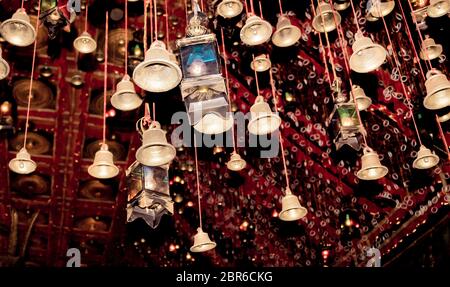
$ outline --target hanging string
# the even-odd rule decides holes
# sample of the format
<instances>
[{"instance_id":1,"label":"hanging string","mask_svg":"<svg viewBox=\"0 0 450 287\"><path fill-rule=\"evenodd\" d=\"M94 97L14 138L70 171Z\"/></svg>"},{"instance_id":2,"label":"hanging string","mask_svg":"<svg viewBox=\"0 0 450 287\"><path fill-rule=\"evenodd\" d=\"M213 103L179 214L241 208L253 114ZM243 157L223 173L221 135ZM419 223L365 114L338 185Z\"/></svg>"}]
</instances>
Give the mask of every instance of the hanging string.
<instances>
[{"instance_id":1,"label":"hanging string","mask_svg":"<svg viewBox=\"0 0 450 287\"><path fill-rule=\"evenodd\" d=\"M255 0L250 0L251 14L254 15L255 14L254 9L254 5L253 1Z\"/></svg>"},{"instance_id":2,"label":"hanging string","mask_svg":"<svg viewBox=\"0 0 450 287\"><path fill-rule=\"evenodd\" d=\"M24 9L24 0L22 0L21 3L21 9Z\"/></svg>"},{"instance_id":3,"label":"hanging string","mask_svg":"<svg viewBox=\"0 0 450 287\"><path fill-rule=\"evenodd\" d=\"M153 39L154 23L152 19L153 19L153 2L152 0L148 0L149 2L149 7L148 20L150 24L150 42L153 43Z\"/></svg>"},{"instance_id":4,"label":"hanging string","mask_svg":"<svg viewBox=\"0 0 450 287\"><path fill-rule=\"evenodd\" d=\"M188 11L187 0L184 0L185 12L186 16L185 14L186 18L186 27L188 24Z\"/></svg>"},{"instance_id":5,"label":"hanging string","mask_svg":"<svg viewBox=\"0 0 450 287\"><path fill-rule=\"evenodd\" d=\"M154 40L157 41L158 39L158 25L157 8L157 4L156 0L154 0L154 4L153 2L154 8L153 6L154 10Z\"/></svg>"},{"instance_id":6,"label":"hanging string","mask_svg":"<svg viewBox=\"0 0 450 287\"><path fill-rule=\"evenodd\" d=\"M247 16L249 13L249 12L247 0L244 0L244 4Z\"/></svg>"},{"instance_id":7,"label":"hanging string","mask_svg":"<svg viewBox=\"0 0 450 287\"><path fill-rule=\"evenodd\" d=\"M281 15L285 14L283 12L281 0L278 0L279 4L280 11L280 15Z\"/></svg>"},{"instance_id":8,"label":"hanging string","mask_svg":"<svg viewBox=\"0 0 450 287\"><path fill-rule=\"evenodd\" d=\"M354 5L352 0L350 0L350 5L351 3L352 10L354 17L355 22L357 27L357 30L360 31L360 28L359 24L358 19Z\"/></svg>"},{"instance_id":9,"label":"hanging string","mask_svg":"<svg viewBox=\"0 0 450 287\"><path fill-rule=\"evenodd\" d=\"M256 69L254 69L255 80L256 84L257 96L261 95L260 94L259 85L258 77ZM254 54L252 54L252 55L253 59L253 63L255 59Z\"/></svg>"},{"instance_id":10,"label":"hanging string","mask_svg":"<svg viewBox=\"0 0 450 287\"><path fill-rule=\"evenodd\" d=\"M170 44L169 35L169 21L168 4L168 0L164 0L166 16L165 18L166 22L165 25L166 23L166 45L169 49L169 42Z\"/></svg>"},{"instance_id":11,"label":"hanging string","mask_svg":"<svg viewBox=\"0 0 450 287\"><path fill-rule=\"evenodd\" d=\"M229 103L229 112L231 116L233 114L231 106L232 101L231 100L231 95L230 97L231 92L229 84L229 78L227 64L228 60L226 51L225 47L225 43L224 36L223 28L221 26L221 32L222 48L224 61L225 71L225 77L226 83L227 95ZM236 148L235 137L234 132L234 121L233 124L231 128L232 139L233 149L234 153L237 153Z\"/></svg>"},{"instance_id":12,"label":"hanging string","mask_svg":"<svg viewBox=\"0 0 450 287\"><path fill-rule=\"evenodd\" d=\"M200 183L199 178L198 159L197 152L196 137L194 134L194 147L195 159L196 175L197 191L198 203L199 221L199 227L202 227L202 217L201 202Z\"/></svg>"},{"instance_id":13,"label":"hanging string","mask_svg":"<svg viewBox=\"0 0 450 287\"><path fill-rule=\"evenodd\" d=\"M125 0L125 51L124 55L125 65L125 74L128 74L128 69L127 71L128 63L128 0Z\"/></svg>"},{"instance_id":14,"label":"hanging string","mask_svg":"<svg viewBox=\"0 0 450 287\"><path fill-rule=\"evenodd\" d=\"M105 47L104 52L105 56L104 69L104 90L103 111L103 144L107 143L106 142L106 118L107 98L107 79L108 59L108 40L109 38L108 33L109 29L108 18L108 12L106 12L105 29Z\"/></svg>"},{"instance_id":15,"label":"hanging string","mask_svg":"<svg viewBox=\"0 0 450 287\"><path fill-rule=\"evenodd\" d=\"M143 34L144 54L147 50L147 8L148 4L147 0L144 0L144 36Z\"/></svg>"},{"instance_id":16,"label":"hanging string","mask_svg":"<svg viewBox=\"0 0 450 287\"><path fill-rule=\"evenodd\" d=\"M32 92L34 75L36 59L37 45L37 34L34 41L32 63L30 80L28 98L27 109L24 136L23 148L26 148L26 143L28 130L30 113L31 104L32 96ZM35 26L35 30L38 34L39 30L39 21L41 9L40 10L41 5L41 1L39 1L38 5L37 18ZM23 6L23 1L22 4Z\"/></svg>"},{"instance_id":17,"label":"hanging string","mask_svg":"<svg viewBox=\"0 0 450 287\"><path fill-rule=\"evenodd\" d=\"M85 21L84 25L85 27L85 32L87 32L88 28L88 14L89 4L89 0L86 0L86 4L85 7L86 5ZM40 1L42 0L38 0Z\"/></svg>"},{"instance_id":18,"label":"hanging string","mask_svg":"<svg viewBox=\"0 0 450 287\"><path fill-rule=\"evenodd\" d=\"M156 121L156 105L154 101L152 105L153 105L153 120Z\"/></svg>"},{"instance_id":19,"label":"hanging string","mask_svg":"<svg viewBox=\"0 0 450 287\"><path fill-rule=\"evenodd\" d=\"M450 160L450 154L446 138L442 128L441 124L437 115L435 115L437 124L438 126L439 132L443 143L447 154L448 160Z\"/></svg>"},{"instance_id":20,"label":"hanging string","mask_svg":"<svg viewBox=\"0 0 450 287\"><path fill-rule=\"evenodd\" d=\"M261 1L259 1L260 16L261 19L264 19L263 14Z\"/></svg>"}]
</instances>

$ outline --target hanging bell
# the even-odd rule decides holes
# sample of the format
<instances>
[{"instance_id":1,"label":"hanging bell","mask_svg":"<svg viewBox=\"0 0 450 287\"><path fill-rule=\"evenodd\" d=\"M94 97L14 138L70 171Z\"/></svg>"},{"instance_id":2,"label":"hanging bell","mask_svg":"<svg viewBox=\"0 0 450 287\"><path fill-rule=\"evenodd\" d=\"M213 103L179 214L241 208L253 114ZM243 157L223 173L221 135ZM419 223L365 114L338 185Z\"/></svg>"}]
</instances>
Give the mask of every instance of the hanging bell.
<instances>
[{"instance_id":1,"label":"hanging bell","mask_svg":"<svg viewBox=\"0 0 450 287\"><path fill-rule=\"evenodd\" d=\"M271 62L268 56L264 54L262 54L254 58L250 65L252 70L259 72L263 72L268 70L271 66Z\"/></svg>"},{"instance_id":2,"label":"hanging bell","mask_svg":"<svg viewBox=\"0 0 450 287\"><path fill-rule=\"evenodd\" d=\"M250 133L257 135L263 135L270 134L277 130L281 123L281 118L275 113L271 111L269 104L265 102L263 96L257 96L254 104L250 107L251 118L248 125L248 129Z\"/></svg>"},{"instance_id":3,"label":"hanging bell","mask_svg":"<svg viewBox=\"0 0 450 287\"><path fill-rule=\"evenodd\" d=\"M95 51L97 47L97 43L87 31L85 31L78 37L74 40L73 45L75 49L76 50L81 53L86 54L92 53Z\"/></svg>"},{"instance_id":4,"label":"hanging bell","mask_svg":"<svg viewBox=\"0 0 450 287\"><path fill-rule=\"evenodd\" d=\"M243 10L243 3L237 0L223 0L222 2L218 4L217 9L217 13L224 18L233 18L241 14Z\"/></svg>"},{"instance_id":5,"label":"hanging bell","mask_svg":"<svg viewBox=\"0 0 450 287\"><path fill-rule=\"evenodd\" d=\"M0 32L3 38L9 43L15 46L24 47L31 45L35 41L36 37L36 31L34 27L30 24L30 18L26 12L24 8L19 8L12 16L11 18L1 23L0 28Z\"/></svg>"},{"instance_id":6,"label":"hanging bell","mask_svg":"<svg viewBox=\"0 0 450 287\"><path fill-rule=\"evenodd\" d=\"M316 15L313 19L312 24L313 28L318 32L324 33L326 32L330 32L336 29L336 24L340 24L341 20L341 15L337 12L332 10L330 4L321 1L316 9Z\"/></svg>"},{"instance_id":7,"label":"hanging bell","mask_svg":"<svg viewBox=\"0 0 450 287\"><path fill-rule=\"evenodd\" d=\"M272 34L272 27L270 23L266 21L255 15L251 15L246 21L245 25L243 27L240 32L240 37L242 42L250 46L260 45L268 41Z\"/></svg>"},{"instance_id":8,"label":"hanging bell","mask_svg":"<svg viewBox=\"0 0 450 287\"><path fill-rule=\"evenodd\" d=\"M444 113L443 115L438 116L438 120L440 123L444 123L448 121L449 119L450 121L450 112L446 112L448 113Z\"/></svg>"},{"instance_id":9,"label":"hanging bell","mask_svg":"<svg viewBox=\"0 0 450 287\"><path fill-rule=\"evenodd\" d=\"M171 54L166 48L165 44L161 41L155 40L145 54L145 59L133 70L133 80L136 85L145 90L151 92L163 92L168 91L176 87L180 82L182 78L182 74L181 70Z\"/></svg>"},{"instance_id":10,"label":"hanging bell","mask_svg":"<svg viewBox=\"0 0 450 287\"><path fill-rule=\"evenodd\" d=\"M369 13L374 17L379 18L384 17L388 15L392 12L395 7L395 1L387 1L383 2L380 0L372 0L372 5L369 10Z\"/></svg>"},{"instance_id":11,"label":"hanging bell","mask_svg":"<svg viewBox=\"0 0 450 287\"><path fill-rule=\"evenodd\" d=\"M417 169L427 169L431 168L435 166L439 163L439 157L435 154L431 152L431 150L422 145L421 145L419 150L417 154L417 158L415 159L413 163L413 167Z\"/></svg>"},{"instance_id":12,"label":"hanging bell","mask_svg":"<svg viewBox=\"0 0 450 287\"><path fill-rule=\"evenodd\" d=\"M92 177L100 179L107 179L112 178L118 175L119 171L118 167L114 165L113 159L113 155L108 149L108 144L102 144L100 149L96 152L93 163L88 168L88 172Z\"/></svg>"},{"instance_id":13,"label":"hanging bell","mask_svg":"<svg viewBox=\"0 0 450 287\"><path fill-rule=\"evenodd\" d=\"M216 247L216 243L212 241L211 240L208 235L208 234L203 231L201 227L198 227L197 232L197 233L194 237L194 241L193 245L190 249L191 252L199 253L200 252L205 252L213 249Z\"/></svg>"},{"instance_id":14,"label":"hanging bell","mask_svg":"<svg viewBox=\"0 0 450 287\"><path fill-rule=\"evenodd\" d=\"M355 35L355 40L352 46L353 53L350 57L350 68L354 71L360 73L367 73L375 70L381 66L384 62L387 56L387 52L382 46L378 44L374 44L370 38L363 36L362 32L358 31Z\"/></svg>"},{"instance_id":15,"label":"hanging bell","mask_svg":"<svg viewBox=\"0 0 450 287\"><path fill-rule=\"evenodd\" d=\"M136 93L134 85L130 80L129 75L125 75L121 81L117 85L116 92L112 95L111 99L111 103L113 107L119 110L124 111L128 111L133 110L137 108L142 104L143 100L140 96Z\"/></svg>"},{"instance_id":16,"label":"hanging bell","mask_svg":"<svg viewBox=\"0 0 450 287\"><path fill-rule=\"evenodd\" d=\"M230 159L226 164L228 169L234 171L239 171L245 168L246 166L246 161L238 154L234 152L233 152Z\"/></svg>"},{"instance_id":17,"label":"hanging bell","mask_svg":"<svg viewBox=\"0 0 450 287\"><path fill-rule=\"evenodd\" d=\"M173 145L169 144L166 138L166 132L162 130L160 124L157 122L152 122L151 126L146 130L144 131L142 136L143 140L142 146L138 149L136 153L136 157L137 161L146 166L161 166L170 163L174 159L176 155L176 151Z\"/></svg>"},{"instance_id":18,"label":"hanging bell","mask_svg":"<svg viewBox=\"0 0 450 287\"><path fill-rule=\"evenodd\" d=\"M449 13L450 9L450 2L447 0L431 0L429 5L427 9L427 15L433 18L437 18L445 15Z\"/></svg>"},{"instance_id":19,"label":"hanging bell","mask_svg":"<svg viewBox=\"0 0 450 287\"><path fill-rule=\"evenodd\" d=\"M16 157L9 162L9 169L14 172L20 174L29 174L35 171L37 167L36 163L32 160L30 155L26 149L27 148L21 148L21 150L17 153Z\"/></svg>"},{"instance_id":20,"label":"hanging bell","mask_svg":"<svg viewBox=\"0 0 450 287\"><path fill-rule=\"evenodd\" d=\"M340 11L346 10L350 5L350 1L346 0L338 0L334 1L333 5L335 9L335 10Z\"/></svg>"},{"instance_id":21,"label":"hanging bell","mask_svg":"<svg viewBox=\"0 0 450 287\"><path fill-rule=\"evenodd\" d=\"M427 79L425 83L427 94L423 102L425 108L432 110L436 110L444 108L450 106L450 83L446 76L436 69L432 69L427 72Z\"/></svg>"},{"instance_id":22,"label":"hanging bell","mask_svg":"<svg viewBox=\"0 0 450 287\"><path fill-rule=\"evenodd\" d=\"M272 41L276 47L288 47L293 45L299 40L301 36L301 32L298 27L291 24L290 20L287 16L281 15L278 19L276 30L273 34Z\"/></svg>"},{"instance_id":23,"label":"hanging bell","mask_svg":"<svg viewBox=\"0 0 450 287\"><path fill-rule=\"evenodd\" d=\"M205 115L194 125L194 129L204 134L220 134L225 132L231 128L234 123L234 120L232 116L228 116L225 119L215 113L212 112Z\"/></svg>"},{"instance_id":24,"label":"hanging bell","mask_svg":"<svg viewBox=\"0 0 450 287\"><path fill-rule=\"evenodd\" d=\"M291 190L288 187L286 190L286 194L283 196L282 201L282 209L280 213L279 214L279 218L284 221L293 221L298 220L306 216L307 214L307 209L300 204L298 197L292 194Z\"/></svg>"},{"instance_id":25,"label":"hanging bell","mask_svg":"<svg viewBox=\"0 0 450 287\"><path fill-rule=\"evenodd\" d=\"M423 60L432 60L438 58L441 54L443 50L443 49L442 45L438 44L435 43L434 39L430 38L426 38L422 43L422 47L420 53L420 58Z\"/></svg>"},{"instance_id":26,"label":"hanging bell","mask_svg":"<svg viewBox=\"0 0 450 287\"><path fill-rule=\"evenodd\" d=\"M7 77L10 71L10 67L6 60L2 58L2 51L0 47L0 80L2 80Z\"/></svg>"},{"instance_id":27,"label":"hanging bell","mask_svg":"<svg viewBox=\"0 0 450 287\"><path fill-rule=\"evenodd\" d=\"M364 154L361 158L361 169L357 173L357 177L362 180L376 180L381 178L385 176L388 172L388 168L380 164L380 160L378 154L369 147L365 147L363 151Z\"/></svg>"},{"instance_id":28,"label":"hanging bell","mask_svg":"<svg viewBox=\"0 0 450 287\"><path fill-rule=\"evenodd\" d=\"M364 91L361 87L357 85L353 85L351 95L355 98L358 110L361 111L366 110L372 103L372 101L370 97L366 96L365 92Z\"/></svg>"}]
</instances>

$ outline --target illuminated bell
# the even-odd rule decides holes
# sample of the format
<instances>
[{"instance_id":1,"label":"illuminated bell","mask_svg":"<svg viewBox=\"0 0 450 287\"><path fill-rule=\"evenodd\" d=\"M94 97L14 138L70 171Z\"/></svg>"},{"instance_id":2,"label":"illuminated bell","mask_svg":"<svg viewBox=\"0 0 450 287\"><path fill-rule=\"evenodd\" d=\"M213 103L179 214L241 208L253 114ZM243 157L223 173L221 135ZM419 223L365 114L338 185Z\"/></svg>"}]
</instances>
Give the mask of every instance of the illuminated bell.
<instances>
[{"instance_id":1,"label":"illuminated bell","mask_svg":"<svg viewBox=\"0 0 450 287\"><path fill-rule=\"evenodd\" d=\"M9 73L10 69L10 67L6 60L4 60L2 56L2 51L0 47L0 80L1 80L7 77Z\"/></svg>"},{"instance_id":2,"label":"illuminated bell","mask_svg":"<svg viewBox=\"0 0 450 287\"><path fill-rule=\"evenodd\" d=\"M176 151L174 147L167 142L166 136L166 132L162 130L159 123L153 122L151 126L143 132L143 141L142 146L138 149L136 153L136 157L137 161L143 165L150 166L159 166L164 165L170 163L174 159L176 155Z\"/></svg>"},{"instance_id":3,"label":"illuminated bell","mask_svg":"<svg viewBox=\"0 0 450 287\"><path fill-rule=\"evenodd\" d=\"M269 104L265 102L263 96L258 96L255 101L255 103L251 106L250 110L251 114L251 119L248 125L248 129L250 133L257 135L261 135L270 134L277 130L281 123L281 118L275 113L271 111Z\"/></svg>"},{"instance_id":4,"label":"illuminated bell","mask_svg":"<svg viewBox=\"0 0 450 287\"><path fill-rule=\"evenodd\" d=\"M242 41L244 43L251 46L258 45L262 44L266 42L270 39L272 32L272 27L270 23L266 21L255 15L251 15L247 20L240 32L240 38Z\"/></svg>"},{"instance_id":5,"label":"illuminated bell","mask_svg":"<svg viewBox=\"0 0 450 287\"><path fill-rule=\"evenodd\" d=\"M142 104L143 100L140 96L136 93L134 85L130 80L130 77L126 74L121 81L117 85L116 92L112 95L111 99L111 103L113 107L119 110L126 111L133 110L137 108Z\"/></svg>"},{"instance_id":6,"label":"illuminated bell","mask_svg":"<svg viewBox=\"0 0 450 287\"><path fill-rule=\"evenodd\" d=\"M429 5L427 9L427 15L433 18L437 18L446 15L450 10L450 2L447 0L431 0Z\"/></svg>"},{"instance_id":7,"label":"illuminated bell","mask_svg":"<svg viewBox=\"0 0 450 287\"><path fill-rule=\"evenodd\" d=\"M208 235L208 234L203 231L201 227L197 228L197 233L194 237L194 243L193 245L190 249L191 252L197 252L195 253L201 252L205 252L213 249L216 247L216 243L212 241L211 240Z\"/></svg>"},{"instance_id":8,"label":"illuminated bell","mask_svg":"<svg viewBox=\"0 0 450 287\"><path fill-rule=\"evenodd\" d=\"M35 28L31 25L29 17L24 9L20 8L12 15L11 18L3 22L0 26L0 31L2 36L5 40L11 44L16 46L23 47L31 45L35 40L36 36L36 32Z\"/></svg>"},{"instance_id":9,"label":"illuminated bell","mask_svg":"<svg viewBox=\"0 0 450 287\"><path fill-rule=\"evenodd\" d=\"M355 35L355 40L352 46L353 53L350 57L350 68L354 71L360 73L367 73L375 70L381 66L384 62L387 56L387 52L382 46L378 44L374 44L370 38L363 36L362 32L358 31Z\"/></svg>"},{"instance_id":10,"label":"illuminated bell","mask_svg":"<svg viewBox=\"0 0 450 287\"><path fill-rule=\"evenodd\" d=\"M300 204L298 197L292 194L291 190L287 187L286 194L283 196L282 201L282 209L280 213L279 214L279 218L284 221L293 221L298 220L306 216L307 213L307 209Z\"/></svg>"},{"instance_id":11,"label":"illuminated bell","mask_svg":"<svg viewBox=\"0 0 450 287\"><path fill-rule=\"evenodd\" d=\"M314 29L318 32L324 33L325 32L330 32L336 29L336 24L340 24L341 20L341 16L337 12L332 10L330 4L323 2L321 2L316 9L316 15L313 20L312 25Z\"/></svg>"},{"instance_id":12,"label":"illuminated bell","mask_svg":"<svg viewBox=\"0 0 450 287\"><path fill-rule=\"evenodd\" d=\"M276 30L273 34L272 38L272 42L273 42L275 46L282 47L288 47L293 45L299 40L301 36L301 32L299 28L291 24L289 18L285 16L280 16L277 23Z\"/></svg>"},{"instance_id":13,"label":"illuminated bell","mask_svg":"<svg viewBox=\"0 0 450 287\"><path fill-rule=\"evenodd\" d=\"M217 7L217 13L221 16L225 18L232 18L238 16L243 10L243 5L240 1L236 0L223 0Z\"/></svg>"},{"instance_id":14,"label":"illuminated bell","mask_svg":"<svg viewBox=\"0 0 450 287\"><path fill-rule=\"evenodd\" d=\"M262 54L254 58L250 65L252 69L258 72L263 72L268 70L271 66L271 62L268 56L264 54Z\"/></svg>"},{"instance_id":15,"label":"illuminated bell","mask_svg":"<svg viewBox=\"0 0 450 287\"><path fill-rule=\"evenodd\" d=\"M37 166L35 162L32 160L30 155L25 148L23 148L17 153L16 157L9 162L9 169L14 172L20 174L29 174L35 171Z\"/></svg>"},{"instance_id":16,"label":"illuminated bell","mask_svg":"<svg viewBox=\"0 0 450 287\"><path fill-rule=\"evenodd\" d=\"M447 112L449 113L445 113L444 115L438 117L438 121L441 123L447 122L450 118L450 112Z\"/></svg>"},{"instance_id":17,"label":"illuminated bell","mask_svg":"<svg viewBox=\"0 0 450 287\"><path fill-rule=\"evenodd\" d=\"M240 155L234 152L233 152L230 159L227 163L227 168L230 170L235 171L239 171L245 168L246 164L246 160L242 159Z\"/></svg>"},{"instance_id":18,"label":"illuminated bell","mask_svg":"<svg viewBox=\"0 0 450 287\"><path fill-rule=\"evenodd\" d=\"M108 149L108 144L102 144L100 149L95 153L94 162L88 168L88 172L92 177L100 179L107 179L112 178L118 175L119 171L118 167L114 165L113 159L113 155Z\"/></svg>"},{"instance_id":19,"label":"illuminated bell","mask_svg":"<svg viewBox=\"0 0 450 287\"><path fill-rule=\"evenodd\" d=\"M421 145L416 158L413 163L413 167L417 169L426 169L431 168L435 166L439 163L439 157L433 153L432 154L431 150L422 145Z\"/></svg>"},{"instance_id":20,"label":"illuminated bell","mask_svg":"<svg viewBox=\"0 0 450 287\"><path fill-rule=\"evenodd\" d=\"M388 173L388 169L380 163L379 155L369 147L365 147L363 151L364 153L361 159L361 169L357 173L357 177L362 180L375 180L379 179L383 177Z\"/></svg>"},{"instance_id":21,"label":"illuminated bell","mask_svg":"<svg viewBox=\"0 0 450 287\"><path fill-rule=\"evenodd\" d=\"M388 15L392 12L395 7L395 1L391 1L381 2L381 0L374 0L373 2L373 6L370 8L369 13L373 16L378 18L383 17Z\"/></svg>"},{"instance_id":22,"label":"illuminated bell","mask_svg":"<svg viewBox=\"0 0 450 287\"><path fill-rule=\"evenodd\" d=\"M426 38L422 43L422 47L420 53L420 58L423 60L432 60L438 58L441 54L443 50L443 49L442 45L438 44L435 43L434 39L430 38Z\"/></svg>"},{"instance_id":23,"label":"illuminated bell","mask_svg":"<svg viewBox=\"0 0 450 287\"><path fill-rule=\"evenodd\" d=\"M144 61L135 68L133 72L133 80L136 85L145 90L151 92L163 92L168 91L176 87L180 82L182 78L182 73L177 63L173 61L173 57L169 51L167 51L165 44L161 41L157 40L152 43L150 47L146 52Z\"/></svg>"},{"instance_id":24,"label":"illuminated bell","mask_svg":"<svg viewBox=\"0 0 450 287\"><path fill-rule=\"evenodd\" d=\"M359 111L362 111L367 109L372 103L372 101L370 97L366 96L365 92L364 91L360 86L356 85L355 84L352 88L352 92L351 92L356 101L357 107Z\"/></svg>"},{"instance_id":25,"label":"illuminated bell","mask_svg":"<svg viewBox=\"0 0 450 287\"><path fill-rule=\"evenodd\" d=\"M233 117L229 116L225 119L218 115L214 113L208 113L202 117L193 127L198 131L204 134L220 134L230 129L234 123Z\"/></svg>"},{"instance_id":26,"label":"illuminated bell","mask_svg":"<svg viewBox=\"0 0 450 287\"><path fill-rule=\"evenodd\" d=\"M340 11L346 10L350 5L350 1L344 0L338 0L334 1L333 5L335 9L335 10Z\"/></svg>"},{"instance_id":27,"label":"illuminated bell","mask_svg":"<svg viewBox=\"0 0 450 287\"><path fill-rule=\"evenodd\" d=\"M424 106L428 109L433 110L444 108L450 105L450 83L446 76L436 69L431 69L433 70L428 71L426 75L427 79L425 83L427 94L423 102Z\"/></svg>"},{"instance_id":28,"label":"illuminated bell","mask_svg":"<svg viewBox=\"0 0 450 287\"><path fill-rule=\"evenodd\" d=\"M74 40L73 45L76 50L81 53L86 54L92 53L95 51L97 47L97 43L87 31L85 31L79 36Z\"/></svg>"}]
</instances>

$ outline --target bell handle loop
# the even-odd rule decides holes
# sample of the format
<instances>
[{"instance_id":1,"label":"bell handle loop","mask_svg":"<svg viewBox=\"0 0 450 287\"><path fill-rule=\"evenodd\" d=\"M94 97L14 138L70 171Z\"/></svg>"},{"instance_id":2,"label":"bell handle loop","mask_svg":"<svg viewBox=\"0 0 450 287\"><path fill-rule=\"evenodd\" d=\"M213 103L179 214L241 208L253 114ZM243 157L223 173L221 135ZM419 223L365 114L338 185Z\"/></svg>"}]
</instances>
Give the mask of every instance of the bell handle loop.
<instances>
[{"instance_id":1,"label":"bell handle loop","mask_svg":"<svg viewBox=\"0 0 450 287\"><path fill-rule=\"evenodd\" d=\"M373 152L373 149L370 147L366 145L365 146L364 144L363 149L364 154L368 153Z\"/></svg>"},{"instance_id":2,"label":"bell handle loop","mask_svg":"<svg viewBox=\"0 0 450 287\"><path fill-rule=\"evenodd\" d=\"M265 102L264 97L262 96L257 96L255 100L255 103L260 103Z\"/></svg>"},{"instance_id":3,"label":"bell handle loop","mask_svg":"<svg viewBox=\"0 0 450 287\"><path fill-rule=\"evenodd\" d=\"M442 73L441 72L434 68L431 69L427 72L426 77L428 79L432 76L438 75Z\"/></svg>"}]
</instances>

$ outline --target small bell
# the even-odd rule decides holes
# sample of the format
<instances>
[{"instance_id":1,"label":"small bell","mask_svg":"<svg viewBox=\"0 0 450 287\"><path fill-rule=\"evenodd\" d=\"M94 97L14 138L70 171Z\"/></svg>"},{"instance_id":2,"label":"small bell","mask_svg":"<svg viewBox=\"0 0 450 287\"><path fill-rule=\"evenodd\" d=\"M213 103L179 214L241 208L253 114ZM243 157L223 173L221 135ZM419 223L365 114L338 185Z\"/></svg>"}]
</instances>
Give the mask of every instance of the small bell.
<instances>
[{"instance_id":1,"label":"small bell","mask_svg":"<svg viewBox=\"0 0 450 287\"><path fill-rule=\"evenodd\" d=\"M427 15L433 18L436 18L441 17L449 13L450 9L450 4L449 0L430 0L430 3L427 9Z\"/></svg>"},{"instance_id":2,"label":"small bell","mask_svg":"<svg viewBox=\"0 0 450 287\"><path fill-rule=\"evenodd\" d=\"M369 147L365 147L363 151L364 153L361 159L361 169L357 173L357 177L362 180L375 180L379 179L383 177L388 173L388 169L380 163L379 155Z\"/></svg>"},{"instance_id":3,"label":"small bell","mask_svg":"<svg viewBox=\"0 0 450 287\"><path fill-rule=\"evenodd\" d=\"M431 150L422 145L421 145L419 150L417 154L417 158L415 159L413 163L413 167L417 169L427 169L431 168L435 166L439 163L439 157L433 153L432 154Z\"/></svg>"},{"instance_id":4,"label":"small bell","mask_svg":"<svg viewBox=\"0 0 450 287\"><path fill-rule=\"evenodd\" d=\"M236 0L223 0L222 2L218 4L217 9L217 13L221 16L225 18L233 18L241 14L243 10L243 5L240 1Z\"/></svg>"},{"instance_id":5,"label":"small bell","mask_svg":"<svg viewBox=\"0 0 450 287\"><path fill-rule=\"evenodd\" d=\"M194 237L194 241L193 245L190 249L191 252L199 253L201 252L205 252L213 249L216 247L216 243L212 241L211 240L208 235L208 234L203 231L201 227L198 227L197 232L197 233Z\"/></svg>"},{"instance_id":6,"label":"small bell","mask_svg":"<svg viewBox=\"0 0 450 287\"><path fill-rule=\"evenodd\" d=\"M341 20L341 16L335 10L334 12L329 3L322 2L321 1L316 9L316 15L313 19L312 24L313 28L318 32L324 33L326 32L330 32L336 29L336 24L340 24Z\"/></svg>"},{"instance_id":7,"label":"small bell","mask_svg":"<svg viewBox=\"0 0 450 287\"><path fill-rule=\"evenodd\" d=\"M254 58L250 65L251 65L252 70L259 72L263 72L269 70L271 66L271 62L268 56L264 54L262 54Z\"/></svg>"},{"instance_id":8,"label":"small bell","mask_svg":"<svg viewBox=\"0 0 450 287\"><path fill-rule=\"evenodd\" d=\"M268 41L272 34L272 27L270 23L266 21L255 15L251 15L246 21L245 25L243 27L240 32L240 37L242 42L250 46L260 45Z\"/></svg>"},{"instance_id":9,"label":"small bell","mask_svg":"<svg viewBox=\"0 0 450 287\"><path fill-rule=\"evenodd\" d=\"M111 103L113 107L119 110L126 111L134 110L142 105L143 99L136 93L134 85L130 80L130 77L126 74L121 81L117 85L116 92L112 95L111 99Z\"/></svg>"},{"instance_id":10,"label":"small bell","mask_svg":"<svg viewBox=\"0 0 450 287\"><path fill-rule=\"evenodd\" d=\"M253 104L250 109L251 115L248 127L249 132L256 135L261 135L270 134L277 130L281 123L281 118L275 113L271 111L269 104L265 102L263 96L258 96Z\"/></svg>"},{"instance_id":11,"label":"small bell","mask_svg":"<svg viewBox=\"0 0 450 287\"><path fill-rule=\"evenodd\" d=\"M287 187L286 194L283 196L282 201L282 209L280 213L279 214L279 218L284 221L293 221L298 220L306 216L307 214L307 209L302 206L301 205L297 196L293 195L290 189L288 188Z\"/></svg>"},{"instance_id":12,"label":"small bell","mask_svg":"<svg viewBox=\"0 0 450 287\"><path fill-rule=\"evenodd\" d=\"M425 108L432 110L436 110L448 107L450 104L450 83L446 76L436 69L432 69L427 72L426 77L427 79L425 83L426 90L427 94L423 102Z\"/></svg>"},{"instance_id":13,"label":"small bell","mask_svg":"<svg viewBox=\"0 0 450 287\"><path fill-rule=\"evenodd\" d=\"M9 162L9 169L14 172L20 174L29 174L35 171L37 167L36 163L32 160L30 155L26 149L27 148L23 148L17 153L16 157Z\"/></svg>"},{"instance_id":14,"label":"small bell","mask_svg":"<svg viewBox=\"0 0 450 287\"><path fill-rule=\"evenodd\" d=\"M174 159L176 155L176 151L173 145L169 144L166 138L166 132L162 130L160 124L154 121L149 128L143 132L143 142L141 146L136 153L136 157L137 161L143 165L150 166L161 166L170 163Z\"/></svg>"},{"instance_id":15,"label":"small bell","mask_svg":"<svg viewBox=\"0 0 450 287\"><path fill-rule=\"evenodd\" d=\"M387 56L386 50L380 45L374 44L370 38L363 36L362 32L358 31L355 35L355 40L352 46L353 53L350 57L349 65L352 70L359 73L367 73L375 70L381 66L384 62Z\"/></svg>"},{"instance_id":16,"label":"small bell","mask_svg":"<svg viewBox=\"0 0 450 287\"><path fill-rule=\"evenodd\" d=\"M443 50L443 49L442 45L438 44L435 43L434 39L430 38L426 38L422 43L422 47L420 53L420 58L423 60L432 60L438 58L441 54Z\"/></svg>"},{"instance_id":17,"label":"small bell","mask_svg":"<svg viewBox=\"0 0 450 287\"><path fill-rule=\"evenodd\" d=\"M85 31L78 37L74 40L73 45L76 50L81 53L86 54L92 53L96 50L97 46L97 43L87 31Z\"/></svg>"},{"instance_id":18,"label":"small bell","mask_svg":"<svg viewBox=\"0 0 450 287\"><path fill-rule=\"evenodd\" d=\"M94 161L93 164L88 167L88 172L92 177L100 179L107 179L112 178L118 175L119 171L118 167L114 165L113 159L113 155L108 149L108 144L102 144L100 149L95 153Z\"/></svg>"},{"instance_id":19,"label":"small bell","mask_svg":"<svg viewBox=\"0 0 450 287\"><path fill-rule=\"evenodd\" d=\"M290 20L287 16L282 15L278 19L276 30L273 34L272 41L276 47L288 47L293 45L299 40L301 36L301 32L299 28L291 24Z\"/></svg>"},{"instance_id":20,"label":"small bell","mask_svg":"<svg viewBox=\"0 0 450 287\"><path fill-rule=\"evenodd\" d=\"M245 168L246 166L246 161L238 154L234 152L233 152L230 159L226 164L228 169L234 171L239 171Z\"/></svg>"}]
</instances>

